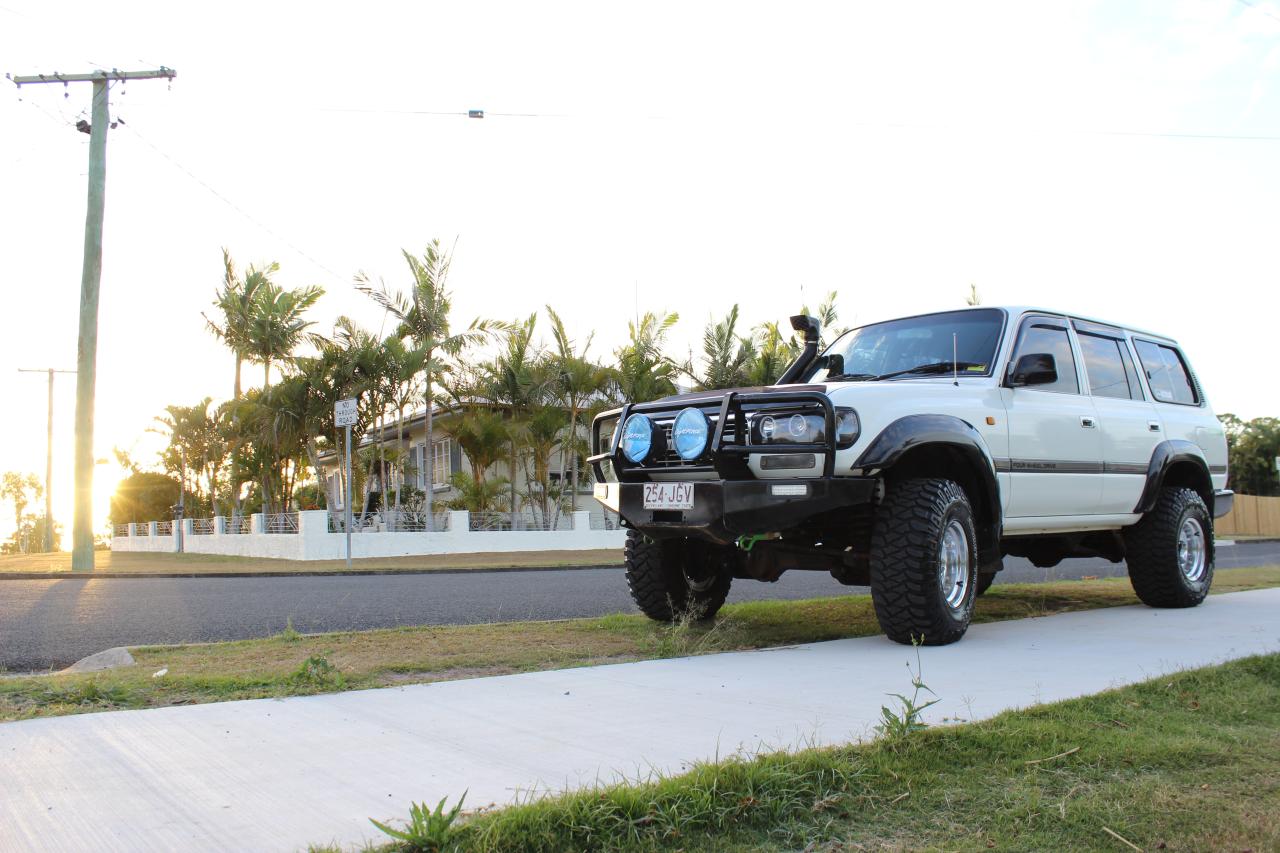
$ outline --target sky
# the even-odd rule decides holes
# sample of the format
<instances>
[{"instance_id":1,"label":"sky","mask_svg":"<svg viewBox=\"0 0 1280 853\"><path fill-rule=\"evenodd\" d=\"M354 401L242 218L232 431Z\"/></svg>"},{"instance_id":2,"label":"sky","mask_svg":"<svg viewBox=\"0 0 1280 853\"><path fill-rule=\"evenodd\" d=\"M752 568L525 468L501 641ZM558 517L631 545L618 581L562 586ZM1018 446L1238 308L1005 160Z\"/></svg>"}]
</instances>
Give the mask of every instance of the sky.
<instances>
[{"instance_id":1,"label":"sky","mask_svg":"<svg viewBox=\"0 0 1280 853\"><path fill-rule=\"evenodd\" d=\"M400 249L419 252L433 236L454 243L454 319L524 317L550 303L598 357L616 349L637 309L679 312L672 353L696 348L704 324L737 303L748 324L781 319L835 289L841 326L962 305L973 283L985 304L1031 304L1149 328L1182 342L1217 412L1280 416L1280 383L1267 378L1280 300L1280 0L1118 0L1114 2L716 3L160 3L0 2L0 70L16 74L172 67L178 79L114 85L110 109L123 123L109 133L95 441L97 528L117 478L113 446L151 465L162 440L149 430L165 406L230 395L234 363L202 320L221 278L222 246L241 264L280 262L279 283L327 289L312 318L323 333L340 314L380 329L382 313L351 285L357 270L402 287L409 280ZM0 241L7 280L0 318L0 397L7 402L0 468L44 474L45 378L16 368L74 368L89 138L72 127L90 108L89 84L16 87L3 84L0 99ZM74 377L61 377L55 394L54 515L70 530Z\"/></svg>"}]
</instances>

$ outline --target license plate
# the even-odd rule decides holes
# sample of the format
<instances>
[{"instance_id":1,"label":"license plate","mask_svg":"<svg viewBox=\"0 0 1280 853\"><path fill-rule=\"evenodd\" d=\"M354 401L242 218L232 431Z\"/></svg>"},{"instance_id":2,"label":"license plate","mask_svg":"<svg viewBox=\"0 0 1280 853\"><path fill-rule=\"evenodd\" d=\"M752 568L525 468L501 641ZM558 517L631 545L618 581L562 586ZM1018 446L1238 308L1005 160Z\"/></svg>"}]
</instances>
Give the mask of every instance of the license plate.
<instances>
[{"instance_id":1,"label":"license plate","mask_svg":"<svg viewBox=\"0 0 1280 853\"><path fill-rule=\"evenodd\" d=\"M671 510L692 509L694 505L694 483L689 483L644 483L643 503L644 509L661 510Z\"/></svg>"}]
</instances>

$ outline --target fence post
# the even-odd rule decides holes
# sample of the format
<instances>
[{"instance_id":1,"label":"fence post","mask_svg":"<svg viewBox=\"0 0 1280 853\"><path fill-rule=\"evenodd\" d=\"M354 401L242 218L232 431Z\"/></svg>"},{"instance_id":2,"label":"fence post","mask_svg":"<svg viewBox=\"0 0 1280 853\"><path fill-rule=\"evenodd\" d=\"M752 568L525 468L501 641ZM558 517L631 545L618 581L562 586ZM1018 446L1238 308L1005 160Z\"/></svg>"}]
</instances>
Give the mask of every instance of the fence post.
<instances>
[{"instance_id":1,"label":"fence post","mask_svg":"<svg viewBox=\"0 0 1280 853\"><path fill-rule=\"evenodd\" d=\"M449 532L455 534L465 534L470 532L470 523L469 519L470 513L467 511L449 511Z\"/></svg>"},{"instance_id":2,"label":"fence post","mask_svg":"<svg viewBox=\"0 0 1280 853\"><path fill-rule=\"evenodd\" d=\"M251 523L250 532L254 534L265 534L265 516L261 513L253 513L251 516Z\"/></svg>"},{"instance_id":3,"label":"fence post","mask_svg":"<svg viewBox=\"0 0 1280 853\"><path fill-rule=\"evenodd\" d=\"M213 520L213 535L218 536L226 535L226 525L227 521L226 517L220 516L215 516Z\"/></svg>"},{"instance_id":4,"label":"fence post","mask_svg":"<svg viewBox=\"0 0 1280 853\"><path fill-rule=\"evenodd\" d=\"M590 511L577 511L572 513L573 519L573 524L572 528L574 532L589 532L591 528L590 523Z\"/></svg>"},{"instance_id":5,"label":"fence post","mask_svg":"<svg viewBox=\"0 0 1280 853\"><path fill-rule=\"evenodd\" d=\"M147 523L147 536L150 538L154 538L158 537L158 522L152 521Z\"/></svg>"},{"instance_id":6,"label":"fence post","mask_svg":"<svg viewBox=\"0 0 1280 853\"><path fill-rule=\"evenodd\" d=\"M183 518L181 521L182 529L182 533L185 542L190 543L190 537L194 536L194 518Z\"/></svg>"},{"instance_id":7,"label":"fence post","mask_svg":"<svg viewBox=\"0 0 1280 853\"><path fill-rule=\"evenodd\" d=\"M141 528L145 526L141 523L129 523L128 527L129 529L129 537L133 538L142 536Z\"/></svg>"}]
</instances>

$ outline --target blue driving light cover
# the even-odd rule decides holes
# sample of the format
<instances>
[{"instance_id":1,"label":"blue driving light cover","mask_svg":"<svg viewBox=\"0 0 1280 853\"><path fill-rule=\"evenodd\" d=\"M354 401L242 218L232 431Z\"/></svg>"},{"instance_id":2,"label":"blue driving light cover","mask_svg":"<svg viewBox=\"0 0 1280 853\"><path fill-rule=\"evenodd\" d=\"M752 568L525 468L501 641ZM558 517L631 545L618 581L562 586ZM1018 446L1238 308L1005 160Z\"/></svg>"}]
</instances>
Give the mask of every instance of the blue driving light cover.
<instances>
[{"instance_id":1,"label":"blue driving light cover","mask_svg":"<svg viewBox=\"0 0 1280 853\"><path fill-rule=\"evenodd\" d=\"M653 423L650 418L642 414L635 414L628 417L624 425L620 444L623 454L627 460L634 464L639 464L648 456L653 446L653 436L654 430Z\"/></svg>"},{"instance_id":2,"label":"blue driving light cover","mask_svg":"<svg viewBox=\"0 0 1280 853\"><path fill-rule=\"evenodd\" d=\"M679 412L674 420L672 430L672 443L678 456L685 461L690 461L698 458L706 451L711 432L711 422L703 411L690 407Z\"/></svg>"}]
</instances>

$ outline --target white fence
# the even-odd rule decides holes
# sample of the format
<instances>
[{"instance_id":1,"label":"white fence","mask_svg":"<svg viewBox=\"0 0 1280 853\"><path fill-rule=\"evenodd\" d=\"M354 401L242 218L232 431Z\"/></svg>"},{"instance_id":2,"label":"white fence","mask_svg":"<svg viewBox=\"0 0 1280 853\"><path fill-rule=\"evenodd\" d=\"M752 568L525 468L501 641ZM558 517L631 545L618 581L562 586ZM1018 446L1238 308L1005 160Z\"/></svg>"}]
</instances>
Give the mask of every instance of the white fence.
<instances>
[{"instance_id":1,"label":"white fence","mask_svg":"<svg viewBox=\"0 0 1280 853\"><path fill-rule=\"evenodd\" d=\"M176 552L180 533L184 552L298 560L332 560L345 558L345 534L333 529L328 512L321 510L274 515L253 514L233 522L224 518L182 520L180 529L175 522L154 522L115 526L110 549L122 552ZM623 548L626 532L617 528L615 518L610 518L607 530L602 513L578 512L566 515L554 530L534 529L484 529L488 518L478 528L467 511L446 513L433 532L400 529L389 531L373 527L352 532L352 558L365 558L460 553L611 549Z\"/></svg>"}]
</instances>

